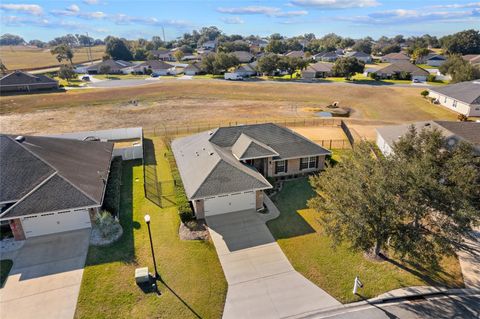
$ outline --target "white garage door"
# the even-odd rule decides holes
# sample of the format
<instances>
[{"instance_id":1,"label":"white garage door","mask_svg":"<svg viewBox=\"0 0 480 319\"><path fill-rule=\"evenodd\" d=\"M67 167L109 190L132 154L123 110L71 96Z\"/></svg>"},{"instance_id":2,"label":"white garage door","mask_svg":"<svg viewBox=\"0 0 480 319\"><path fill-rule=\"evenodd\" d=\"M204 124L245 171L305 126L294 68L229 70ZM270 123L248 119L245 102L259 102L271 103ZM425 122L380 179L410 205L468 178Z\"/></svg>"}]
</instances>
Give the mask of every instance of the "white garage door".
<instances>
[{"instance_id":1,"label":"white garage door","mask_svg":"<svg viewBox=\"0 0 480 319\"><path fill-rule=\"evenodd\" d=\"M208 216L243 210L252 209L256 209L256 201L255 192L251 191L249 192L245 192L226 195L219 196L211 198L204 199L204 206L205 216Z\"/></svg>"},{"instance_id":2,"label":"white garage door","mask_svg":"<svg viewBox=\"0 0 480 319\"><path fill-rule=\"evenodd\" d=\"M72 210L74 211L69 211L54 213L49 213L26 217L21 220L25 235L27 238L37 236L55 233L62 232L91 227L91 224L88 211L86 210Z\"/></svg>"}]
</instances>

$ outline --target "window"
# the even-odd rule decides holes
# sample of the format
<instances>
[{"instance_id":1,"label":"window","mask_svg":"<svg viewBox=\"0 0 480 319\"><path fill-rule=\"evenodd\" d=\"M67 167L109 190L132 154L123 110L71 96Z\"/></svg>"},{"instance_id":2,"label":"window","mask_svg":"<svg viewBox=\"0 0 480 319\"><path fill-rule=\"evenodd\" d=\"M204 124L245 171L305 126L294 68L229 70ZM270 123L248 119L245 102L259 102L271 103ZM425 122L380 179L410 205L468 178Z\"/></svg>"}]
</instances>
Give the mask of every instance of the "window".
<instances>
[{"instance_id":1,"label":"window","mask_svg":"<svg viewBox=\"0 0 480 319\"><path fill-rule=\"evenodd\" d=\"M444 103L448 102L447 101L447 97L445 95L444 99Z\"/></svg>"},{"instance_id":2,"label":"window","mask_svg":"<svg viewBox=\"0 0 480 319\"><path fill-rule=\"evenodd\" d=\"M316 168L317 164L317 159L314 155L313 157L309 157L301 158L300 161L300 170Z\"/></svg>"},{"instance_id":3,"label":"window","mask_svg":"<svg viewBox=\"0 0 480 319\"><path fill-rule=\"evenodd\" d=\"M309 158L307 157L305 158L301 158L300 161L300 170L307 169L309 164Z\"/></svg>"},{"instance_id":4,"label":"window","mask_svg":"<svg viewBox=\"0 0 480 319\"><path fill-rule=\"evenodd\" d=\"M286 173L287 171L287 165L285 160L275 161L275 174L280 173Z\"/></svg>"},{"instance_id":5,"label":"window","mask_svg":"<svg viewBox=\"0 0 480 319\"><path fill-rule=\"evenodd\" d=\"M316 164L317 162L316 157L310 157L309 160L309 168L316 168Z\"/></svg>"},{"instance_id":6,"label":"window","mask_svg":"<svg viewBox=\"0 0 480 319\"><path fill-rule=\"evenodd\" d=\"M457 102L455 99L453 102L453 107L456 108L457 106Z\"/></svg>"}]
</instances>

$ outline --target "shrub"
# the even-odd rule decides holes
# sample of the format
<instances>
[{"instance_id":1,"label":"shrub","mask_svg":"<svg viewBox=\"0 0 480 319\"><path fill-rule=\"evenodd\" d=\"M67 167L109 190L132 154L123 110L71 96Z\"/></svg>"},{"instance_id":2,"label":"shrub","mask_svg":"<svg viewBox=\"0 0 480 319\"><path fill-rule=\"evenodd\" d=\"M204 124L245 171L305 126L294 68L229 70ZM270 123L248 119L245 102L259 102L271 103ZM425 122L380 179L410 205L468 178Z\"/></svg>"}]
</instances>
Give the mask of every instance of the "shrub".
<instances>
[{"instance_id":1,"label":"shrub","mask_svg":"<svg viewBox=\"0 0 480 319\"><path fill-rule=\"evenodd\" d=\"M430 82L435 82L436 80L436 75L432 74L429 74L427 77L427 81Z\"/></svg>"},{"instance_id":2,"label":"shrub","mask_svg":"<svg viewBox=\"0 0 480 319\"><path fill-rule=\"evenodd\" d=\"M460 114L457 116L458 120L463 122L468 121L468 117L467 116L463 114Z\"/></svg>"},{"instance_id":3,"label":"shrub","mask_svg":"<svg viewBox=\"0 0 480 319\"><path fill-rule=\"evenodd\" d=\"M107 210L116 216L119 216L120 204L121 183L122 177L122 158L119 156L113 159L110 167L110 171L107 183L103 205L103 209Z\"/></svg>"},{"instance_id":4,"label":"shrub","mask_svg":"<svg viewBox=\"0 0 480 319\"><path fill-rule=\"evenodd\" d=\"M103 238L107 239L114 235L116 235L115 234L117 230L116 224L118 223L114 218L111 213L105 210L101 212L96 214L95 226L98 228Z\"/></svg>"},{"instance_id":5,"label":"shrub","mask_svg":"<svg viewBox=\"0 0 480 319\"><path fill-rule=\"evenodd\" d=\"M425 98L429 95L429 91L428 90L424 90L419 94Z\"/></svg>"}]
</instances>

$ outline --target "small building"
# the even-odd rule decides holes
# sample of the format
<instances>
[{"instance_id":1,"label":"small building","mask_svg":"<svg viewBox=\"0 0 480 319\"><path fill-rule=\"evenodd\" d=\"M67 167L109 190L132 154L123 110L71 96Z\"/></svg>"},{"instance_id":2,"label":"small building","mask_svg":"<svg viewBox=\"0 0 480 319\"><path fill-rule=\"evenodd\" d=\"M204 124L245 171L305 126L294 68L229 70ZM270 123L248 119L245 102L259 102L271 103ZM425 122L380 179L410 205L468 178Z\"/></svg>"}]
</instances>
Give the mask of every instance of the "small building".
<instances>
[{"instance_id":1,"label":"small building","mask_svg":"<svg viewBox=\"0 0 480 319\"><path fill-rule=\"evenodd\" d=\"M253 63L244 64L239 66L234 72L234 73L238 74L243 77L248 77L257 75L257 71L256 69L257 63L255 62L251 62Z\"/></svg>"},{"instance_id":2,"label":"small building","mask_svg":"<svg viewBox=\"0 0 480 319\"><path fill-rule=\"evenodd\" d=\"M426 57L425 62L427 65L437 67L441 66L446 61L446 57L442 55L434 54Z\"/></svg>"},{"instance_id":3,"label":"small building","mask_svg":"<svg viewBox=\"0 0 480 319\"><path fill-rule=\"evenodd\" d=\"M473 65L480 65L480 54L468 54L470 55L466 55L462 56L463 59Z\"/></svg>"},{"instance_id":4,"label":"small building","mask_svg":"<svg viewBox=\"0 0 480 319\"><path fill-rule=\"evenodd\" d=\"M102 70L108 69L108 74L128 74L134 65L133 63L121 60L108 59L108 60L103 61L88 67L86 70L88 74L102 74L106 73Z\"/></svg>"},{"instance_id":5,"label":"small building","mask_svg":"<svg viewBox=\"0 0 480 319\"><path fill-rule=\"evenodd\" d=\"M401 137L407 133L411 127L413 125L418 132L424 129L438 129L446 139L447 145L449 147L453 147L458 144L459 141L464 141L472 144L476 153L480 156L480 123L476 122L435 121L425 121L410 124L387 126L382 127L377 129L377 138L376 143L382 153L386 156L393 154L393 149L394 143L398 141Z\"/></svg>"},{"instance_id":6,"label":"small building","mask_svg":"<svg viewBox=\"0 0 480 319\"><path fill-rule=\"evenodd\" d=\"M254 59L254 55L249 52L245 51L235 51L230 54L234 55L240 62L241 63L249 63L253 61Z\"/></svg>"},{"instance_id":7,"label":"small building","mask_svg":"<svg viewBox=\"0 0 480 319\"><path fill-rule=\"evenodd\" d=\"M199 55L185 55L182 59L182 61L189 62L199 61L201 60L201 56Z\"/></svg>"},{"instance_id":8,"label":"small building","mask_svg":"<svg viewBox=\"0 0 480 319\"><path fill-rule=\"evenodd\" d=\"M314 59L317 61L331 62L335 62L336 60L342 56L343 55L339 55L337 52L333 51L329 51L331 52L325 52L314 55Z\"/></svg>"},{"instance_id":9,"label":"small building","mask_svg":"<svg viewBox=\"0 0 480 319\"><path fill-rule=\"evenodd\" d=\"M56 90L59 88L58 81L44 75L34 75L26 72L20 71L15 71L0 77L0 93L27 92L41 91L52 90Z\"/></svg>"},{"instance_id":10,"label":"small building","mask_svg":"<svg viewBox=\"0 0 480 319\"><path fill-rule=\"evenodd\" d=\"M172 62L177 60L175 58L174 55L174 51L168 50L151 50L150 53L157 59L161 61L168 61Z\"/></svg>"},{"instance_id":11,"label":"small building","mask_svg":"<svg viewBox=\"0 0 480 319\"><path fill-rule=\"evenodd\" d=\"M267 178L282 179L317 173L324 168L325 157L332 153L300 135L284 127L271 123L261 124L223 127L189 136L176 139L172 142L172 149L185 190L188 200L192 203L196 218L201 219L214 215L232 212L263 209L263 202L264 190L273 188Z\"/></svg>"},{"instance_id":12,"label":"small building","mask_svg":"<svg viewBox=\"0 0 480 319\"><path fill-rule=\"evenodd\" d=\"M201 48L205 50L215 50L217 46L217 41L215 40L205 41L201 46Z\"/></svg>"},{"instance_id":13,"label":"small building","mask_svg":"<svg viewBox=\"0 0 480 319\"><path fill-rule=\"evenodd\" d=\"M301 59L305 58L305 52L301 51L291 51L287 53L284 55L288 57L292 57L303 58Z\"/></svg>"},{"instance_id":14,"label":"small building","mask_svg":"<svg viewBox=\"0 0 480 319\"><path fill-rule=\"evenodd\" d=\"M184 74L187 75L191 76L199 74L203 72L202 69L201 64L198 62L194 62L196 63L189 64L184 70Z\"/></svg>"},{"instance_id":15,"label":"small building","mask_svg":"<svg viewBox=\"0 0 480 319\"><path fill-rule=\"evenodd\" d=\"M402 78L404 74L409 76L411 80L426 81L429 74L429 72L407 61L403 61L399 62L396 62L389 65L374 72L378 77L385 79L392 79L390 78L399 79L403 79L407 80L409 78Z\"/></svg>"},{"instance_id":16,"label":"small building","mask_svg":"<svg viewBox=\"0 0 480 319\"><path fill-rule=\"evenodd\" d=\"M371 55L368 54L360 51L350 51L352 52L348 52L343 56L348 57L353 57L360 61L364 62L365 64L372 63L373 60L372 59Z\"/></svg>"},{"instance_id":17,"label":"small building","mask_svg":"<svg viewBox=\"0 0 480 319\"><path fill-rule=\"evenodd\" d=\"M332 63L324 62L316 62L318 63L311 64L304 70L301 72L302 76L302 78L307 80L311 80L315 78L322 78L327 77L332 75L332 71L333 65Z\"/></svg>"},{"instance_id":18,"label":"small building","mask_svg":"<svg viewBox=\"0 0 480 319\"><path fill-rule=\"evenodd\" d=\"M384 62L389 63L406 62L410 61L410 56L409 58L406 54L399 52L397 53L391 53L381 57L381 61Z\"/></svg>"},{"instance_id":19,"label":"small building","mask_svg":"<svg viewBox=\"0 0 480 319\"><path fill-rule=\"evenodd\" d=\"M149 60L133 67L132 72L136 74L145 74L164 75L168 75L173 74L173 70L174 66L163 61L155 60Z\"/></svg>"},{"instance_id":20,"label":"small building","mask_svg":"<svg viewBox=\"0 0 480 319\"><path fill-rule=\"evenodd\" d=\"M471 81L458 83L440 87L434 87L429 89L429 97L435 99L440 104L460 114L462 114L468 117L473 116L480 116L480 80Z\"/></svg>"}]
</instances>

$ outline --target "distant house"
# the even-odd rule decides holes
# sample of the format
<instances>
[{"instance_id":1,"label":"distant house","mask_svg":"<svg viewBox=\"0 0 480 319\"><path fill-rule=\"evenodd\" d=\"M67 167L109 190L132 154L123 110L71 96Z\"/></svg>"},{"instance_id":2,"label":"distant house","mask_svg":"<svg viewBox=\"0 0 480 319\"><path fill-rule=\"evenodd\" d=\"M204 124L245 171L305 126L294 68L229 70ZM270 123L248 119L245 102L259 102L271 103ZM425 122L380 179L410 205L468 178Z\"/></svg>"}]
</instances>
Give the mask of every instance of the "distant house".
<instances>
[{"instance_id":1,"label":"distant house","mask_svg":"<svg viewBox=\"0 0 480 319\"><path fill-rule=\"evenodd\" d=\"M372 58L369 54L359 51L352 51L345 54L346 57L353 57L360 61L365 62L363 63L367 64L372 62Z\"/></svg>"},{"instance_id":2,"label":"distant house","mask_svg":"<svg viewBox=\"0 0 480 319\"><path fill-rule=\"evenodd\" d=\"M168 61L172 62L176 60L173 54L174 52L170 50L151 50L150 53L157 59L163 61Z\"/></svg>"},{"instance_id":3,"label":"distant house","mask_svg":"<svg viewBox=\"0 0 480 319\"><path fill-rule=\"evenodd\" d=\"M129 68L130 68L134 66L134 64L126 61L121 60L117 60L109 59L104 61L103 61L93 65L87 68L86 70L88 74L101 74L103 68L107 68L109 69L108 74L124 74L129 73L128 67Z\"/></svg>"},{"instance_id":4,"label":"distant house","mask_svg":"<svg viewBox=\"0 0 480 319\"><path fill-rule=\"evenodd\" d=\"M427 56L426 61L425 63L430 66L434 66L436 67L441 66L444 62L445 64L446 59L447 58L442 55L434 55Z\"/></svg>"},{"instance_id":5,"label":"distant house","mask_svg":"<svg viewBox=\"0 0 480 319\"><path fill-rule=\"evenodd\" d=\"M304 58L305 56L305 52L301 51L291 51L285 54L285 56L289 57L293 57Z\"/></svg>"},{"instance_id":6,"label":"distant house","mask_svg":"<svg viewBox=\"0 0 480 319\"><path fill-rule=\"evenodd\" d=\"M0 93L15 92L28 92L46 90L54 90L58 89L58 81L44 75L34 75L26 72L20 71L15 71L0 77Z\"/></svg>"},{"instance_id":7,"label":"distant house","mask_svg":"<svg viewBox=\"0 0 480 319\"><path fill-rule=\"evenodd\" d=\"M391 53L386 55L381 58L382 62L391 63L410 61L410 57L409 57L403 53Z\"/></svg>"},{"instance_id":8,"label":"distant house","mask_svg":"<svg viewBox=\"0 0 480 319\"><path fill-rule=\"evenodd\" d=\"M377 129L377 139L376 143L382 153L387 156L393 154L393 146L401 137L407 133L412 125L419 131L426 129L438 129L446 139L448 147L453 147L458 144L459 141L464 141L472 144L477 154L480 155L480 123L476 122L465 122L443 121L427 121L425 122L418 122L410 124L390 126L381 127Z\"/></svg>"},{"instance_id":9,"label":"distant house","mask_svg":"<svg viewBox=\"0 0 480 319\"><path fill-rule=\"evenodd\" d=\"M378 77L386 79L393 78L401 79L403 74L408 74L411 78L413 80L426 81L429 72L407 61L400 61L391 64L374 72Z\"/></svg>"},{"instance_id":10,"label":"distant house","mask_svg":"<svg viewBox=\"0 0 480 319\"><path fill-rule=\"evenodd\" d=\"M268 41L263 39L257 39L249 41L249 42L251 46L260 48L264 48L268 45Z\"/></svg>"},{"instance_id":11,"label":"distant house","mask_svg":"<svg viewBox=\"0 0 480 319\"><path fill-rule=\"evenodd\" d=\"M217 41L215 40L210 40L212 41L207 41L202 44L201 47L202 48L206 50L214 50L217 46Z\"/></svg>"},{"instance_id":12,"label":"distant house","mask_svg":"<svg viewBox=\"0 0 480 319\"><path fill-rule=\"evenodd\" d=\"M429 88L429 96L437 101L442 105L458 113L468 116L480 116L480 79L475 81L463 82L445 86L436 88Z\"/></svg>"},{"instance_id":13,"label":"distant house","mask_svg":"<svg viewBox=\"0 0 480 319\"><path fill-rule=\"evenodd\" d=\"M234 72L234 73L238 74L243 77L248 77L257 75L257 71L256 69L257 63L255 62L251 62L253 63L244 64L239 66Z\"/></svg>"},{"instance_id":14,"label":"distant house","mask_svg":"<svg viewBox=\"0 0 480 319\"><path fill-rule=\"evenodd\" d=\"M168 75L173 73L173 70L174 66L163 61L155 60L149 60L133 67L131 71L137 74L147 74L164 75Z\"/></svg>"},{"instance_id":15,"label":"distant house","mask_svg":"<svg viewBox=\"0 0 480 319\"><path fill-rule=\"evenodd\" d=\"M249 63L253 61L254 59L254 55L249 52L245 51L235 51L230 54L234 55L240 62L241 63Z\"/></svg>"},{"instance_id":16,"label":"distant house","mask_svg":"<svg viewBox=\"0 0 480 319\"><path fill-rule=\"evenodd\" d=\"M191 76L196 75L202 73L202 71L201 64L198 62L194 62L196 63L189 64L184 70L184 74L187 75Z\"/></svg>"},{"instance_id":17,"label":"distant house","mask_svg":"<svg viewBox=\"0 0 480 319\"><path fill-rule=\"evenodd\" d=\"M331 75L333 65L332 63L322 62L316 62L318 63L311 64L304 70L300 73L302 73L302 78L308 80L310 80L316 78L323 78Z\"/></svg>"},{"instance_id":18,"label":"distant house","mask_svg":"<svg viewBox=\"0 0 480 319\"><path fill-rule=\"evenodd\" d=\"M480 54L469 54L471 55L466 55L462 56L463 59L473 65L479 65L480 63Z\"/></svg>"},{"instance_id":19,"label":"distant house","mask_svg":"<svg viewBox=\"0 0 480 319\"><path fill-rule=\"evenodd\" d=\"M339 55L337 52L333 51L330 51L332 52L325 52L314 55L314 60L319 61L329 62L333 62L335 61L343 55Z\"/></svg>"},{"instance_id":20,"label":"distant house","mask_svg":"<svg viewBox=\"0 0 480 319\"><path fill-rule=\"evenodd\" d=\"M199 55L185 55L182 59L182 61L190 62L195 61L199 61L201 60L201 56Z\"/></svg>"}]
</instances>

